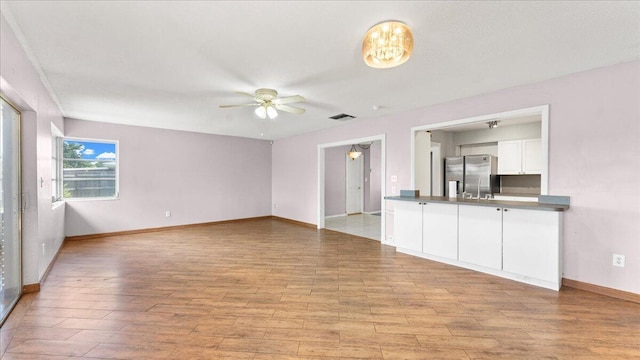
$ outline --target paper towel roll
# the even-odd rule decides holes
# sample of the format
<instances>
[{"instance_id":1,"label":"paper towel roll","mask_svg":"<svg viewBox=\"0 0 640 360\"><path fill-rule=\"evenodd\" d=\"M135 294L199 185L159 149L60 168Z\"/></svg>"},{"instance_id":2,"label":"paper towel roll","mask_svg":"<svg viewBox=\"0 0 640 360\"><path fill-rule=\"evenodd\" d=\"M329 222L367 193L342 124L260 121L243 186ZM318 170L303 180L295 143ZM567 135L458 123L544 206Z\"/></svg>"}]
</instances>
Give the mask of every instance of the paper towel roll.
<instances>
[{"instance_id":1,"label":"paper towel roll","mask_svg":"<svg viewBox=\"0 0 640 360\"><path fill-rule=\"evenodd\" d=\"M457 196L457 184L458 182L454 180L455 181L449 181L449 188L448 193L450 198L456 198Z\"/></svg>"}]
</instances>

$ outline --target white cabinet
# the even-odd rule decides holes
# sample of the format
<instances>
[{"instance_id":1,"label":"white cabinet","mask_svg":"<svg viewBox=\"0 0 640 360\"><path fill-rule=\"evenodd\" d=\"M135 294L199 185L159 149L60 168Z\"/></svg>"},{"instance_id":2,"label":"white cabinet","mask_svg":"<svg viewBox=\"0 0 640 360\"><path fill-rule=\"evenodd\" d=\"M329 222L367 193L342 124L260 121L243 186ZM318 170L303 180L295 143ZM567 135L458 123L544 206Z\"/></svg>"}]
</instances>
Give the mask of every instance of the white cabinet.
<instances>
[{"instance_id":1,"label":"white cabinet","mask_svg":"<svg viewBox=\"0 0 640 360\"><path fill-rule=\"evenodd\" d=\"M503 214L503 270L508 272L527 277L554 283L560 284L561 278L561 264L560 249L561 243L560 239L561 233L561 213L553 211L540 211L505 208Z\"/></svg>"},{"instance_id":2,"label":"white cabinet","mask_svg":"<svg viewBox=\"0 0 640 360\"><path fill-rule=\"evenodd\" d=\"M395 243L398 251L478 271L556 290L560 290L562 277L562 211L529 209L517 206L513 208L490 204L476 205L453 203L405 201L395 201L394 228Z\"/></svg>"},{"instance_id":3,"label":"white cabinet","mask_svg":"<svg viewBox=\"0 0 640 360\"><path fill-rule=\"evenodd\" d=\"M457 204L426 203L407 201L397 201L394 208L394 221L395 243L398 248L456 260L458 251L457 240L457 223L458 219Z\"/></svg>"},{"instance_id":4,"label":"white cabinet","mask_svg":"<svg viewBox=\"0 0 640 360\"><path fill-rule=\"evenodd\" d=\"M527 139L521 140L502 141L498 142L498 174L504 175L533 174L541 174L542 162L542 152L541 139Z\"/></svg>"},{"instance_id":5,"label":"white cabinet","mask_svg":"<svg viewBox=\"0 0 640 360\"><path fill-rule=\"evenodd\" d=\"M502 207L496 207L476 206L470 205L459 205L458 239L459 251L459 261L471 264L499 270L502 269Z\"/></svg>"},{"instance_id":6,"label":"white cabinet","mask_svg":"<svg viewBox=\"0 0 640 360\"><path fill-rule=\"evenodd\" d=\"M422 250L422 204L417 202L409 201L396 201L394 205L394 239L396 247L409 250L421 252Z\"/></svg>"},{"instance_id":7,"label":"white cabinet","mask_svg":"<svg viewBox=\"0 0 640 360\"><path fill-rule=\"evenodd\" d=\"M423 209L422 226L422 244L423 252L429 254L454 260L458 259L458 205L431 203L425 203L422 208Z\"/></svg>"}]
</instances>

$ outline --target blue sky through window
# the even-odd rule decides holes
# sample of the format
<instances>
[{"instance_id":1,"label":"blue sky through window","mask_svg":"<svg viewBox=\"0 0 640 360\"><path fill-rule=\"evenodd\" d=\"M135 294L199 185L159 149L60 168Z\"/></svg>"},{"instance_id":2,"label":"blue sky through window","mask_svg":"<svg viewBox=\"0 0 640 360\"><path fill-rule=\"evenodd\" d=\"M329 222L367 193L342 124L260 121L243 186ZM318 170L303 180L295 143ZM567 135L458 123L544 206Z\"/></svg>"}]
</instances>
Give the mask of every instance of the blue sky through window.
<instances>
[{"instance_id":1,"label":"blue sky through window","mask_svg":"<svg viewBox=\"0 0 640 360\"><path fill-rule=\"evenodd\" d=\"M69 140L65 140L66 143L75 143L80 144L84 146L84 150L82 152L82 159L91 160L103 161L112 160L116 160L116 144L114 143L97 142L89 141Z\"/></svg>"}]
</instances>

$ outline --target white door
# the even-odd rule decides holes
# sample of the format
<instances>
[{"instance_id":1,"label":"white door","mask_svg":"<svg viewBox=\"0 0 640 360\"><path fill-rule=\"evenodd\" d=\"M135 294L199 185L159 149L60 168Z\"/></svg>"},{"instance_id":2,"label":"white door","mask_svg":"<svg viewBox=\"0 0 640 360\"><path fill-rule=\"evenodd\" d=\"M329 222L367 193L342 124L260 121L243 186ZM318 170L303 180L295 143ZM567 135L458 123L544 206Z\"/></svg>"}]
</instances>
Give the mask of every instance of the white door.
<instances>
[{"instance_id":1,"label":"white door","mask_svg":"<svg viewBox=\"0 0 640 360\"><path fill-rule=\"evenodd\" d=\"M394 201L394 231L395 243L397 248L421 252L423 251L422 242L422 211L423 205L417 202L411 201Z\"/></svg>"},{"instance_id":2,"label":"white door","mask_svg":"<svg viewBox=\"0 0 640 360\"><path fill-rule=\"evenodd\" d=\"M423 205L422 220L423 227L422 230L422 250L426 253L455 260L458 260L458 205L452 204L427 203Z\"/></svg>"},{"instance_id":3,"label":"white door","mask_svg":"<svg viewBox=\"0 0 640 360\"><path fill-rule=\"evenodd\" d=\"M562 272L558 265L561 261L560 256L560 240L561 212L514 209L505 208L503 214L503 270L520 275L559 284Z\"/></svg>"},{"instance_id":4,"label":"white door","mask_svg":"<svg viewBox=\"0 0 640 360\"><path fill-rule=\"evenodd\" d=\"M522 141L522 169L523 173L528 174L541 174L542 168L542 156L541 139L528 139Z\"/></svg>"},{"instance_id":5,"label":"white door","mask_svg":"<svg viewBox=\"0 0 640 360\"><path fill-rule=\"evenodd\" d=\"M505 175L516 174L520 174L522 170L522 141L518 140L511 141L502 141L498 142L498 174Z\"/></svg>"},{"instance_id":6,"label":"white door","mask_svg":"<svg viewBox=\"0 0 640 360\"><path fill-rule=\"evenodd\" d=\"M346 164L346 213L349 214L363 213L363 199L364 185L363 181L364 169L364 155L361 155L355 159L351 159L347 154L345 158Z\"/></svg>"},{"instance_id":7,"label":"white door","mask_svg":"<svg viewBox=\"0 0 640 360\"><path fill-rule=\"evenodd\" d=\"M492 207L465 205L459 205L458 210L459 217L458 222L459 227L458 231L459 261L500 270L502 269L502 207Z\"/></svg>"}]
</instances>

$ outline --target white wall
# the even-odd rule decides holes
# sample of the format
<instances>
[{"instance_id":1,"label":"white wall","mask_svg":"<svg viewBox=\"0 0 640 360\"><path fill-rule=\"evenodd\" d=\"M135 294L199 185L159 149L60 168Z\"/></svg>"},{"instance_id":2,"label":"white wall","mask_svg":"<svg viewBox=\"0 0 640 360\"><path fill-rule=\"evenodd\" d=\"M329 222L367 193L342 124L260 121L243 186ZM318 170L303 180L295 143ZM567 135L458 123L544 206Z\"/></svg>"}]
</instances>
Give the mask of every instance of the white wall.
<instances>
[{"instance_id":1,"label":"white wall","mask_svg":"<svg viewBox=\"0 0 640 360\"><path fill-rule=\"evenodd\" d=\"M65 137L119 140L119 200L80 200L67 202L65 229L67 236L72 236L211 222L271 215L271 148L270 141L160 129L69 119L65 119ZM170 217L165 216L166 211L172 212Z\"/></svg>"},{"instance_id":2,"label":"white wall","mask_svg":"<svg viewBox=\"0 0 640 360\"><path fill-rule=\"evenodd\" d=\"M386 194L390 194L390 188L407 189L410 185L410 127L432 124L548 104L550 105L549 144L549 194L571 196L571 208L565 213L564 246L564 277L570 279L640 294L640 192L636 191L640 177L640 71L640 60L578 73L539 83L502 90L492 93L437 105L410 112L372 119L356 119L343 126L275 141L273 152L273 200L278 206L274 211L275 215L309 223L316 223L317 200L316 159L317 145L386 133ZM626 255L626 268L612 267L612 253ZM387 222L387 236L392 235L392 226ZM391 176L397 176L397 182L391 182Z\"/></svg>"},{"instance_id":3,"label":"white wall","mask_svg":"<svg viewBox=\"0 0 640 360\"><path fill-rule=\"evenodd\" d=\"M476 144L494 142L506 140L535 139L541 137L541 122L536 122L532 123L528 123L515 125L499 126L493 129L485 129L456 132L453 133L453 138L454 146L457 146L469 144Z\"/></svg>"},{"instance_id":4,"label":"white wall","mask_svg":"<svg viewBox=\"0 0 640 360\"><path fill-rule=\"evenodd\" d=\"M19 108L22 113L21 127L22 173L22 191L25 195L29 206L23 216L22 244L23 248L23 284L32 284L39 283L46 270L60 247L64 238L63 226L64 220L64 204L52 209L51 198L51 123L55 124L60 130L64 129L62 115L55 102L49 94L38 74L4 17L0 17L0 67L1 87L2 95Z\"/></svg>"}]
</instances>

